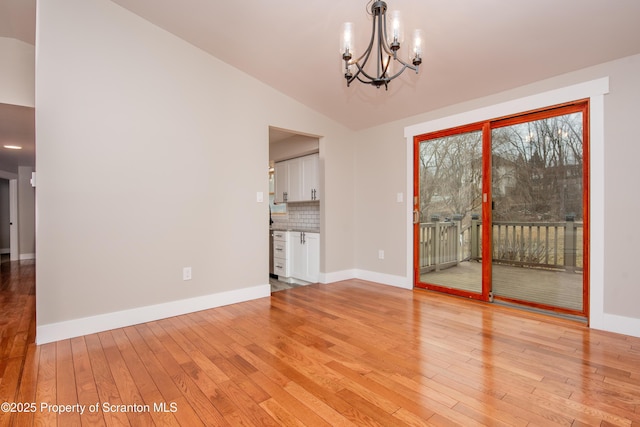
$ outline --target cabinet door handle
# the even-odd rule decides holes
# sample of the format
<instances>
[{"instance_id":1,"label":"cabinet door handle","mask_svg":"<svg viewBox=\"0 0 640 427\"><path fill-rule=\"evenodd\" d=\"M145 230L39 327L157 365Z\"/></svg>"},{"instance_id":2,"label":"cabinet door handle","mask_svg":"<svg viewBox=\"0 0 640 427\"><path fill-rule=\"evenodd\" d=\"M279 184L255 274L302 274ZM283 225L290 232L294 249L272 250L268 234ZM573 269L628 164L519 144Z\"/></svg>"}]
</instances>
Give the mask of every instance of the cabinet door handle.
<instances>
[{"instance_id":1,"label":"cabinet door handle","mask_svg":"<svg viewBox=\"0 0 640 427\"><path fill-rule=\"evenodd\" d=\"M283 202L287 202L288 200L288 194L287 192L283 192Z\"/></svg>"},{"instance_id":2,"label":"cabinet door handle","mask_svg":"<svg viewBox=\"0 0 640 427\"><path fill-rule=\"evenodd\" d=\"M305 232L300 233L302 234L302 244L306 244L306 237Z\"/></svg>"}]
</instances>

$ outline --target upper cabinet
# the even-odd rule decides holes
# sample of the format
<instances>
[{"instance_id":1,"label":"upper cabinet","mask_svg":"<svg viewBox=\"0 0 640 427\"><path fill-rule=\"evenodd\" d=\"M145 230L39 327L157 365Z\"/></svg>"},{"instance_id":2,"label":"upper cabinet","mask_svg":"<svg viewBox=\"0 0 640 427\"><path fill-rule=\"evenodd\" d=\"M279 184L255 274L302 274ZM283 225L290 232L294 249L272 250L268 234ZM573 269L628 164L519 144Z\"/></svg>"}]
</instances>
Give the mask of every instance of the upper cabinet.
<instances>
[{"instance_id":1,"label":"upper cabinet","mask_svg":"<svg viewBox=\"0 0 640 427\"><path fill-rule=\"evenodd\" d=\"M319 179L319 154L314 154L300 158L302 173L301 171L302 179L302 200L320 200Z\"/></svg>"},{"instance_id":2,"label":"upper cabinet","mask_svg":"<svg viewBox=\"0 0 640 427\"><path fill-rule=\"evenodd\" d=\"M274 189L275 197L274 199L275 203L286 203L289 190L289 172L288 174L289 167L287 162L277 162L274 166L275 185Z\"/></svg>"},{"instance_id":3,"label":"upper cabinet","mask_svg":"<svg viewBox=\"0 0 640 427\"><path fill-rule=\"evenodd\" d=\"M320 200L319 179L319 154L314 154L275 163L275 199L277 203L295 202Z\"/></svg>"}]
</instances>

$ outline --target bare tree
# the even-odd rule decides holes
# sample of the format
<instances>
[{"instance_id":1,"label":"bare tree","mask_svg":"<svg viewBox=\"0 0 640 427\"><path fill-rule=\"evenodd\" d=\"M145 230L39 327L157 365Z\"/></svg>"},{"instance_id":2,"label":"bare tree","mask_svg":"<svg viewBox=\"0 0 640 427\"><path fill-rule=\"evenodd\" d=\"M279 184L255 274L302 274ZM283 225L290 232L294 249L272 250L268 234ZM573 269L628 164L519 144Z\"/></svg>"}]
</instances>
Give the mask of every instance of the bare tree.
<instances>
[{"instance_id":1,"label":"bare tree","mask_svg":"<svg viewBox=\"0 0 640 427\"><path fill-rule=\"evenodd\" d=\"M580 220L582 209L583 145L582 136L582 113L564 115L498 128L492 130L492 190L496 208L493 219L526 220L544 220L563 221L566 215L573 214ZM480 131L476 131L428 140L419 145L421 214L427 222L432 215L437 214L445 218L460 214L464 217L471 213L480 213L482 190L482 136Z\"/></svg>"},{"instance_id":2,"label":"bare tree","mask_svg":"<svg viewBox=\"0 0 640 427\"><path fill-rule=\"evenodd\" d=\"M437 214L449 219L455 215L465 216L470 212L479 212L481 196L482 172L482 138L480 132L471 132L431 140L421 144L420 149L421 172L420 178L421 200L421 210L424 219L428 220L432 215Z\"/></svg>"},{"instance_id":3,"label":"bare tree","mask_svg":"<svg viewBox=\"0 0 640 427\"><path fill-rule=\"evenodd\" d=\"M496 129L492 133L492 140L494 156L493 196L499 208L494 213L494 219L507 218L513 220L564 220L566 215L572 214L579 218L582 211L582 171L583 167L582 152L582 117L580 112Z\"/></svg>"}]
</instances>

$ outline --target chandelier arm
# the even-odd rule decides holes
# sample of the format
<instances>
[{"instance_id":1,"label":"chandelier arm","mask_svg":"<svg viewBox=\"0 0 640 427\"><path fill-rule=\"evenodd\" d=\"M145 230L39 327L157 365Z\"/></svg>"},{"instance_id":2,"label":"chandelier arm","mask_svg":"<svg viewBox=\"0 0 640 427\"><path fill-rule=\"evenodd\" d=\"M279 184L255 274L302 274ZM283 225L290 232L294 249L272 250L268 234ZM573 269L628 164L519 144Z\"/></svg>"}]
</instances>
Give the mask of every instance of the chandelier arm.
<instances>
[{"instance_id":1,"label":"chandelier arm","mask_svg":"<svg viewBox=\"0 0 640 427\"><path fill-rule=\"evenodd\" d=\"M374 84L374 81L377 80L376 78L371 76L364 71L364 69L359 69L359 72L352 77L348 82L349 83L356 79L363 83L368 84ZM403 65L402 69L392 76L385 78L379 80L389 82L394 79L400 76L404 71L404 70L408 68L414 71L417 71L418 67L414 66L404 63L402 63ZM364 75L368 81L360 77L360 74Z\"/></svg>"},{"instance_id":2,"label":"chandelier arm","mask_svg":"<svg viewBox=\"0 0 640 427\"><path fill-rule=\"evenodd\" d=\"M416 72L416 68L406 63L397 57L397 52L390 49L386 42L387 38L387 30L386 11L384 14L384 20L382 20L384 27L382 32L382 22L380 25L379 38L379 44L382 48L380 53L382 62L382 51L384 51L389 57L386 65L384 71L384 75L388 70L389 66L392 59L402 64L403 68L397 73L391 77L388 78L388 82L399 76L406 68L410 68Z\"/></svg>"},{"instance_id":3,"label":"chandelier arm","mask_svg":"<svg viewBox=\"0 0 640 427\"><path fill-rule=\"evenodd\" d=\"M391 56L394 56L393 51L392 53L387 45L387 29L386 10L381 19L379 34L379 42L380 44L383 48L386 53Z\"/></svg>"},{"instance_id":4,"label":"chandelier arm","mask_svg":"<svg viewBox=\"0 0 640 427\"><path fill-rule=\"evenodd\" d=\"M356 64L358 68L358 72L354 74L354 75L351 80L351 81L356 78L362 82L365 83L370 83L375 80L376 80L376 77L371 76L365 71L363 67L361 68L359 64ZM362 80L359 76L360 74L364 75L366 78L370 80L369 82Z\"/></svg>"},{"instance_id":5,"label":"chandelier arm","mask_svg":"<svg viewBox=\"0 0 640 427\"><path fill-rule=\"evenodd\" d=\"M356 60L352 63L358 65L358 68L363 68L366 64L371 53L375 38L375 18L374 16L372 33L369 44L367 48L361 56ZM362 60L362 67L360 67L360 64Z\"/></svg>"},{"instance_id":6,"label":"chandelier arm","mask_svg":"<svg viewBox=\"0 0 640 427\"><path fill-rule=\"evenodd\" d=\"M394 79L399 76L403 73L405 69L409 68L413 68L407 64L403 64L403 66L401 70L392 76L388 78L389 81Z\"/></svg>"},{"instance_id":7,"label":"chandelier arm","mask_svg":"<svg viewBox=\"0 0 640 427\"><path fill-rule=\"evenodd\" d=\"M374 79L369 77L369 80L362 79L362 78L358 76L357 79L360 82L365 84L376 85L375 81L377 81Z\"/></svg>"},{"instance_id":8,"label":"chandelier arm","mask_svg":"<svg viewBox=\"0 0 640 427\"><path fill-rule=\"evenodd\" d=\"M382 78L386 72L388 65L389 59L387 62L387 66L385 66L384 61L384 57L383 53L386 49L386 12L382 12L381 14L377 16L378 20L377 55L378 57L376 67L378 79Z\"/></svg>"},{"instance_id":9,"label":"chandelier arm","mask_svg":"<svg viewBox=\"0 0 640 427\"><path fill-rule=\"evenodd\" d=\"M362 83L373 84L373 81L377 78L370 75L365 71L364 66L360 66L360 64L356 63L354 64L357 66L358 70L351 78L347 80L348 85L349 84L354 80L356 79L362 82ZM360 75L363 75L368 81L364 79L361 78Z\"/></svg>"},{"instance_id":10,"label":"chandelier arm","mask_svg":"<svg viewBox=\"0 0 640 427\"><path fill-rule=\"evenodd\" d=\"M412 65L401 60L400 58L394 57L394 60L398 61L400 63L405 67L403 68L408 68L412 70L417 72L418 70L418 66Z\"/></svg>"}]
</instances>

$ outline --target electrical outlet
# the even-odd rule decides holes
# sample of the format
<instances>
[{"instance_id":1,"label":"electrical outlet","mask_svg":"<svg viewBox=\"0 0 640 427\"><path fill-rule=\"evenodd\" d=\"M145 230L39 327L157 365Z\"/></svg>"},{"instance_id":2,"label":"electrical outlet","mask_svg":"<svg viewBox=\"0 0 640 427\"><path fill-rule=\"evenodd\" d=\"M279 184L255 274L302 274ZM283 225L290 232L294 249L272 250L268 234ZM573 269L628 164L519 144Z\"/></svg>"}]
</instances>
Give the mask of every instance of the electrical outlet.
<instances>
[{"instance_id":1,"label":"electrical outlet","mask_svg":"<svg viewBox=\"0 0 640 427\"><path fill-rule=\"evenodd\" d=\"M378 253L378 258L382 260L383 258L384 260L384 250L379 250Z\"/></svg>"},{"instance_id":2,"label":"electrical outlet","mask_svg":"<svg viewBox=\"0 0 640 427\"><path fill-rule=\"evenodd\" d=\"M192 278L192 271L191 267L184 267L183 270L183 280L191 280Z\"/></svg>"}]
</instances>

